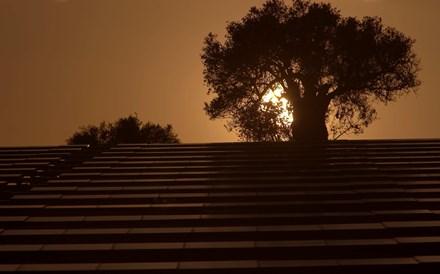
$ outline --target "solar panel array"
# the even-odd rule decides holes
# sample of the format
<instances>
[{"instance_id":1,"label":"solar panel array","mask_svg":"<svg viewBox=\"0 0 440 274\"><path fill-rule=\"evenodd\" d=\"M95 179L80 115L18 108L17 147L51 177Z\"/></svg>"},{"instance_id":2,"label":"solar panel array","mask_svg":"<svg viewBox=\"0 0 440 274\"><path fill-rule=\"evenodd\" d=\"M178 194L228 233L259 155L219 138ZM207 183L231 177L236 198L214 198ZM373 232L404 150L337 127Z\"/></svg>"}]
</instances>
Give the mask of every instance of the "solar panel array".
<instances>
[{"instance_id":1,"label":"solar panel array","mask_svg":"<svg viewBox=\"0 0 440 274\"><path fill-rule=\"evenodd\" d=\"M123 145L102 149L94 149L83 146L0 148L0 272L42 272L159 273L388 273L440 273L440 140L419 140L335 141L320 145L286 143L243 143L150 145L138 144Z\"/></svg>"}]
</instances>

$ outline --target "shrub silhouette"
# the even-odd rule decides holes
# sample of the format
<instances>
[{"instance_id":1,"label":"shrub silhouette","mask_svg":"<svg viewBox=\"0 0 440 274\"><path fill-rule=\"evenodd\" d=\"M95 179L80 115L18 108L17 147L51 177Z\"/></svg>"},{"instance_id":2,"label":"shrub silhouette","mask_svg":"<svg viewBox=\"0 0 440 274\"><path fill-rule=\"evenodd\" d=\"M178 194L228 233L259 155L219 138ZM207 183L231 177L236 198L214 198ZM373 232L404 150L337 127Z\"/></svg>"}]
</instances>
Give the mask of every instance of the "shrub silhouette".
<instances>
[{"instance_id":1,"label":"shrub silhouette","mask_svg":"<svg viewBox=\"0 0 440 274\"><path fill-rule=\"evenodd\" d=\"M83 126L69 138L66 140L67 144L89 144L92 146L112 146L117 144L130 143L145 143L149 144L154 143L180 143L180 140L171 125L167 125L163 127L161 125L148 122L144 124L138 119L137 115L129 115L128 117L120 119L113 123L101 122L98 126L94 125Z\"/></svg>"}]
</instances>

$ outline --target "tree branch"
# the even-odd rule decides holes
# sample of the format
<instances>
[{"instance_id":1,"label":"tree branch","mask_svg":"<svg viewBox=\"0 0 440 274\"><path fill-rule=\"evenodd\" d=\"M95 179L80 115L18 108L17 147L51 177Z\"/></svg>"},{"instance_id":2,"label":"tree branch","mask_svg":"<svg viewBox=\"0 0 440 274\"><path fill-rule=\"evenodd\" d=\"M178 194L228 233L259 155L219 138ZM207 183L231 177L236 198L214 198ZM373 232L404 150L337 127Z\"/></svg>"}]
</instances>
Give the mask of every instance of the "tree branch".
<instances>
[{"instance_id":1,"label":"tree branch","mask_svg":"<svg viewBox=\"0 0 440 274\"><path fill-rule=\"evenodd\" d=\"M336 137L333 136L334 140L335 140L339 139L342 135L346 134L349 130L355 127L357 123L358 124L360 122L360 118L353 124L349 119L348 123L349 121L349 127L348 127L341 133Z\"/></svg>"}]
</instances>

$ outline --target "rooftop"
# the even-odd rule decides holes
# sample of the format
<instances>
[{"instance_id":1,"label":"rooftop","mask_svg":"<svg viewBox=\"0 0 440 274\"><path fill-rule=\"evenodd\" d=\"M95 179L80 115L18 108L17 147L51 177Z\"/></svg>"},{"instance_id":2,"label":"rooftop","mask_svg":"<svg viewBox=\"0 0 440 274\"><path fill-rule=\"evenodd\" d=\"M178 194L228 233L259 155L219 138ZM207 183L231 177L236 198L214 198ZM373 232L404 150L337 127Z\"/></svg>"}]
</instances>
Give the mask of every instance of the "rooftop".
<instances>
[{"instance_id":1,"label":"rooftop","mask_svg":"<svg viewBox=\"0 0 440 274\"><path fill-rule=\"evenodd\" d=\"M38 271L120 273L387 273L437 273L440 268L440 139L420 140L390 140L334 141L321 145L286 143L240 143L156 145L132 144L94 150L85 146L28 147L0 147L0 272L33 272Z\"/></svg>"}]
</instances>

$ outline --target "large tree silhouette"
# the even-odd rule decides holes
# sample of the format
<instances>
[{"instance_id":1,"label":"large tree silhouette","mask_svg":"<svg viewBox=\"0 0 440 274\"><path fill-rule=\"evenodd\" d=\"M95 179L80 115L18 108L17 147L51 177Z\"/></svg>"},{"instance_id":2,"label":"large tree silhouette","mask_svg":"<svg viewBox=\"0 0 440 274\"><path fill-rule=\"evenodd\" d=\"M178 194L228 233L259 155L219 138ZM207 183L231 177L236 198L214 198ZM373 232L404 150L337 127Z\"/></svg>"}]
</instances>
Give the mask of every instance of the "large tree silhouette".
<instances>
[{"instance_id":1,"label":"large tree silhouette","mask_svg":"<svg viewBox=\"0 0 440 274\"><path fill-rule=\"evenodd\" d=\"M419 61L412 48L415 41L393 28L384 26L379 17L366 17L359 19L352 17L341 17L340 12L329 4L321 3L314 3L304 0L293 0L290 7L280 0L269 0L260 8L253 7L241 21L228 23L224 41L219 41L216 35L211 33L205 38L202 56L204 67L204 78L209 93L215 96L209 103L205 103L205 112L213 119L229 119L227 126L230 130L236 130L242 139L260 141L293 139L301 141L322 141L328 139L328 128L334 137L350 132L361 133L376 117L376 102L388 103L411 91L415 91L420 84L417 75L419 68ZM264 99L268 91L282 89L280 97L288 99L287 110L293 117L293 122L274 114L284 111L280 102L268 102Z\"/></svg>"},{"instance_id":2,"label":"large tree silhouette","mask_svg":"<svg viewBox=\"0 0 440 274\"><path fill-rule=\"evenodd\" d=\"M99 126L93 125L83 126L68 139L66 140L67 144L88 144L92 146L110 146L118 144L127 143L180 143L180 141L172 126L170 125L163 126L149 122L143 124L136 115L129 115L128 117L118 119L115 123L101 122Z\"/></svg>"}]
</instances>

